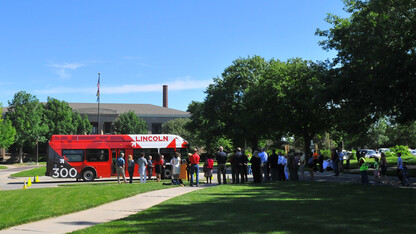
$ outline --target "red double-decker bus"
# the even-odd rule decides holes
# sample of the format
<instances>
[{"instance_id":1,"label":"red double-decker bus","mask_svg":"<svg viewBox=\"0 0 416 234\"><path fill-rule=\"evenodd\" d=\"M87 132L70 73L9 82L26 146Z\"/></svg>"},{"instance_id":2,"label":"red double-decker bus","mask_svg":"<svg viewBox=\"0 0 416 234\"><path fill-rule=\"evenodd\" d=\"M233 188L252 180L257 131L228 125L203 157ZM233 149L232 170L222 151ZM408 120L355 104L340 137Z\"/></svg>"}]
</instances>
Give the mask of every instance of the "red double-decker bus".
<instances>
[{"instance_id":1,"label":"red double-decker bus","mask_svg":"<svg viewBox=\"0 0 416 234\"><path fill-rule=\"evenodd\" d=\"M124 153L126 162L128 155L132 155L136 163L141 153L145 153L146 157L151 156L155 157L158 153L165 156L165 161L169 162L176 152L180 152L182 156L186 156L189 146L188 142L179 136L166 134L158 135L53 135L49 141L47 167L45 175L57 178L67 178L82 179L85 181L92 181L97 178L108 178L116 175L115 161L120 153ZM139 176L137 163L134 172L134 176ZM165 171L165 175L169 175L170 169L168 166Z\"/></svg>"}]
</instances>

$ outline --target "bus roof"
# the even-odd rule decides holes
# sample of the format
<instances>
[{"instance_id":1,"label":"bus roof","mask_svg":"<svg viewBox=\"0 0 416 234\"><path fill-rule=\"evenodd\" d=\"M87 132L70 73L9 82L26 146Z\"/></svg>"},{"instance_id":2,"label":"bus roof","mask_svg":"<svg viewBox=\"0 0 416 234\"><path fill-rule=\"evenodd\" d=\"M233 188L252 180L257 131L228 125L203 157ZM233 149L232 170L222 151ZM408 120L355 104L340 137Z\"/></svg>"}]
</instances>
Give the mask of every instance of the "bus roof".
<instances>
[{"instance_id":1,"label":"bus roof","mask_svg":"<svg viewBox=\"0 0 416 234\"><path fill-rule=\"evenodd\" d=\"M176 135L166 134L143 134L139 135L135 134L128 134L124 135L52 135L49 143L60 142L89 142L93 143L95 142L99 143L106 142L129 142L132 148L185 148L189 147L189 143L181 137Z\"/></svg>"}]
</instances>

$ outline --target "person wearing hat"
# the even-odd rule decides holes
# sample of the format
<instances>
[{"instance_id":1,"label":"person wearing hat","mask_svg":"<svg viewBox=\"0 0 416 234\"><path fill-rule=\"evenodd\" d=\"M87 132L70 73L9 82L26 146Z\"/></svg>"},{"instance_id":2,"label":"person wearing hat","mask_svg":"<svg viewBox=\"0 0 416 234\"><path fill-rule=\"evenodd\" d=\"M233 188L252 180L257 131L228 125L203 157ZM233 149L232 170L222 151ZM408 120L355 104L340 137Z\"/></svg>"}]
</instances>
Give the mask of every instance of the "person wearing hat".
<instances>
[{"instance_id":1,"label":"person wearing hat","mask_svg":"<svg viewBox=\"0 0 416 234\"><path fill-rule=\"evenodd\" d=\"M125 161L123 157L124 157L124 153L120 153L116 161L116 166L117 178L119 185L120 183L120 175L122 175L124 183L128 183L126 182L125 173Z\"/></svg>"}]
</instances>

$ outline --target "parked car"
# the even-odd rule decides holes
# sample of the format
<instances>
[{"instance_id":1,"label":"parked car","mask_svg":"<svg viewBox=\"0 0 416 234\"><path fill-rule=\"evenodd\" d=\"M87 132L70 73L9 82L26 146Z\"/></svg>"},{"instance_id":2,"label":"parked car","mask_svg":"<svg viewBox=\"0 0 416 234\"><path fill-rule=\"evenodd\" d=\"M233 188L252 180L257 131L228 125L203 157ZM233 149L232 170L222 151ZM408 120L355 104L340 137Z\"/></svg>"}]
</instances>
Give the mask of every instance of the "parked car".
<instances>
[{"instance_id":1,"label":"parked car","mask_svg":"<svg viewBox=\"0 0 416 234\"><path fill-rule=\"evenodd\" d=\"M380 148L376 151L380 154L383 153L390 152L390 149L388 148Z\"/></svg>"},{"instance_id":2,"label":"parked car","mask_svg":"<svg viewBox=\"0 0 416 234\"><path fill-rule=\"evenodd\" d=\"M360 154L364 153L365 158L375 158L375 157L379 158L382 156L375 151L376 150L368 149L362 149L358 152L360 152Z\"/></svg>"},{"instance_id":3,"label":"parked car","mask_svg":"<svg viewBox=\"0 0 416 234\"><path fill-rule=\"evenodd\" d=\"M352 152L351 151L347 151L342 153L344 154L343 159L344 160L349 160L353 158Z\"/></svg>"},{"instance_id":4,"label":"parked car","mask_svg":"<svg viewBox=\"0 0 416 234\"><path fill-rule=\"evenodd\" d=\"M409 150L412 155L415 156L416 156L416 149L411 149L413 150Z\"/></svg>"}]
</instances>

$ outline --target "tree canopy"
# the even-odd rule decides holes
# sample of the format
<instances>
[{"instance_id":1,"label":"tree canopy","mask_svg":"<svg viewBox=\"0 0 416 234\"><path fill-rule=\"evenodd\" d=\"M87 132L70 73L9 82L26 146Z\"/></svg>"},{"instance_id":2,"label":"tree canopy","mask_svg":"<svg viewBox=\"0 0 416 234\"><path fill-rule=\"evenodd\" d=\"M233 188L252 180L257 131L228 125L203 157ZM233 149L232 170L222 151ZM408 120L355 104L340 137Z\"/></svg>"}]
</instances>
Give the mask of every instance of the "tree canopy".
<instances>
[{"instance_id":1,"label":"tree canopy","mask_svg":"<svg viewBox=\"0 0 416 234\"><path fill-rule=\"evenodd\" d=\"M42 142L48 141L46 140L45 135L48 130L47 125L42 122L42 116L44 112L44 108L43 106L36 97L30 94L23 91L20 91L14 95L13 101L9 101L8 113L7 111L6 117L12 122L12 124L16 130L15 144L19 147L19 153L20 163L22 161L23 146L34 147L37 141Z\"/></svg>"},{"instance_id":2,"label":"tree canopy","mask_svg":"<svg viewBox=\"0 0 416 234\"><path fill-rule=\"evenodd\" d=\"M268 129L283 134L287 133L304 139L305 153L309 153L310 142L317 133L323 133L331 128L331 122L333 121L331 107L324 93L327 70L324 65L296 58L285 62L273 61L270 66L260 80L259 85L255 90L266 94L258 104L264 111L267 116Z\"/></svg>"},{"instance_id":3,"label":"tree canopy","mask_svg":"<svg viewBox=\"0 0 416 234\"><path fill-rule=\"evenodd\" d=\"M67 102L58 100L54 98L48 97L47 103L45 104L44 121L48 126L49 130L46 138L50 139L51 135L56 134L85 134L91 132L92 127L86 116L82 117L78 112L74 112Z\"/></svg>"},{"instance_id":4,"label":"tree canopy","mask_svg":"<svg viewBox=\"0 0 416 234\"><path fill-rule=\"evenodd\" d=\"M3 119L1 114L3 110L3 109L0 102L0 148L6 148L6 149L11 146L14 142L16 131L11 122L9 119Z\"/></svg>"},{"instance_id":5,"label":"tree canopy","mask_svg":"<svg viewBox=\"0 0 416 234\"><path fill-rule=\"evenodd\" d=\"M120 114L117 118L113 123L113 127L115 132L119 134L147 134L147 127L146 122L142 119L136 116L135 112L130 110L129 112Z\"/></svg>"},{"instance_id":6,"label":"tree canopy","mask_svg":"<svg viewBox=\"0 0 416 234\"><path fill-rule=\"evenodd\" d=\"M222 137L231 139L235 147L244 146L249 143L252 149L257 149L259 140L272 138L278 141L284 136L289 134L304 138L305 142L305 149L309 148L310 141L317 133L324 132L330 124L332 117L326 96L323 91L326 87L327 77L327 66L300 59L291 59L286 62L275 60L268 61L258 56L236 59L232 65L226 68L221 77L214 78L214 83L209 86L206 91L207 95L203 103L194 102L189 105L188 110L192 115L188 127L196 134L212 144L215 140Z\"/></svg>"},{"instance_id":7,"label":"tree canopy","mask_svg":"<svg viewBox=\"0 0 416 234\"><path fill-rule=\"evenodd\" d=\"M261 127L262 121L258 118L262 114L256 111L258 103L253 102L251 97L246 95L249 91L252 85L256 83L269 65L265 59L259 56L244 58L240 58L233 61L232 65L226 68L220 77L214 78L214 83L210 85L205 92L207 95L204 102L202 110L203 114L207 120L207 124L214 128L218 137L224 136L232 140L235 145L243 146L249 143L253 148L257 148L258 142L264 132Z\"/></svg>"},{"instance_id":8,"label":"tree canopy","mask_svg":"<svg viewBox=\"0 0 416 234\"><path fill-rule=\"evenodd\" d=\"M404 122L416 119L416 91L416 65L416 2L412 0L371 0L367 1L355 0L345 0L345 9L351 16L347 18L343 18L329 14L326 20L333 26L328 30L316 30L318 35L328 38L320 42L324 49L335 49L338 53L334 61L335 69L338 73L335 79L340 96L337 102L344 107L350 105L359 107L362 112L371 113L374 121L378 119L377 115L388 115L400 122ZM368 118L372 116L360 116Z\"/></svg>"}]
</instances>

